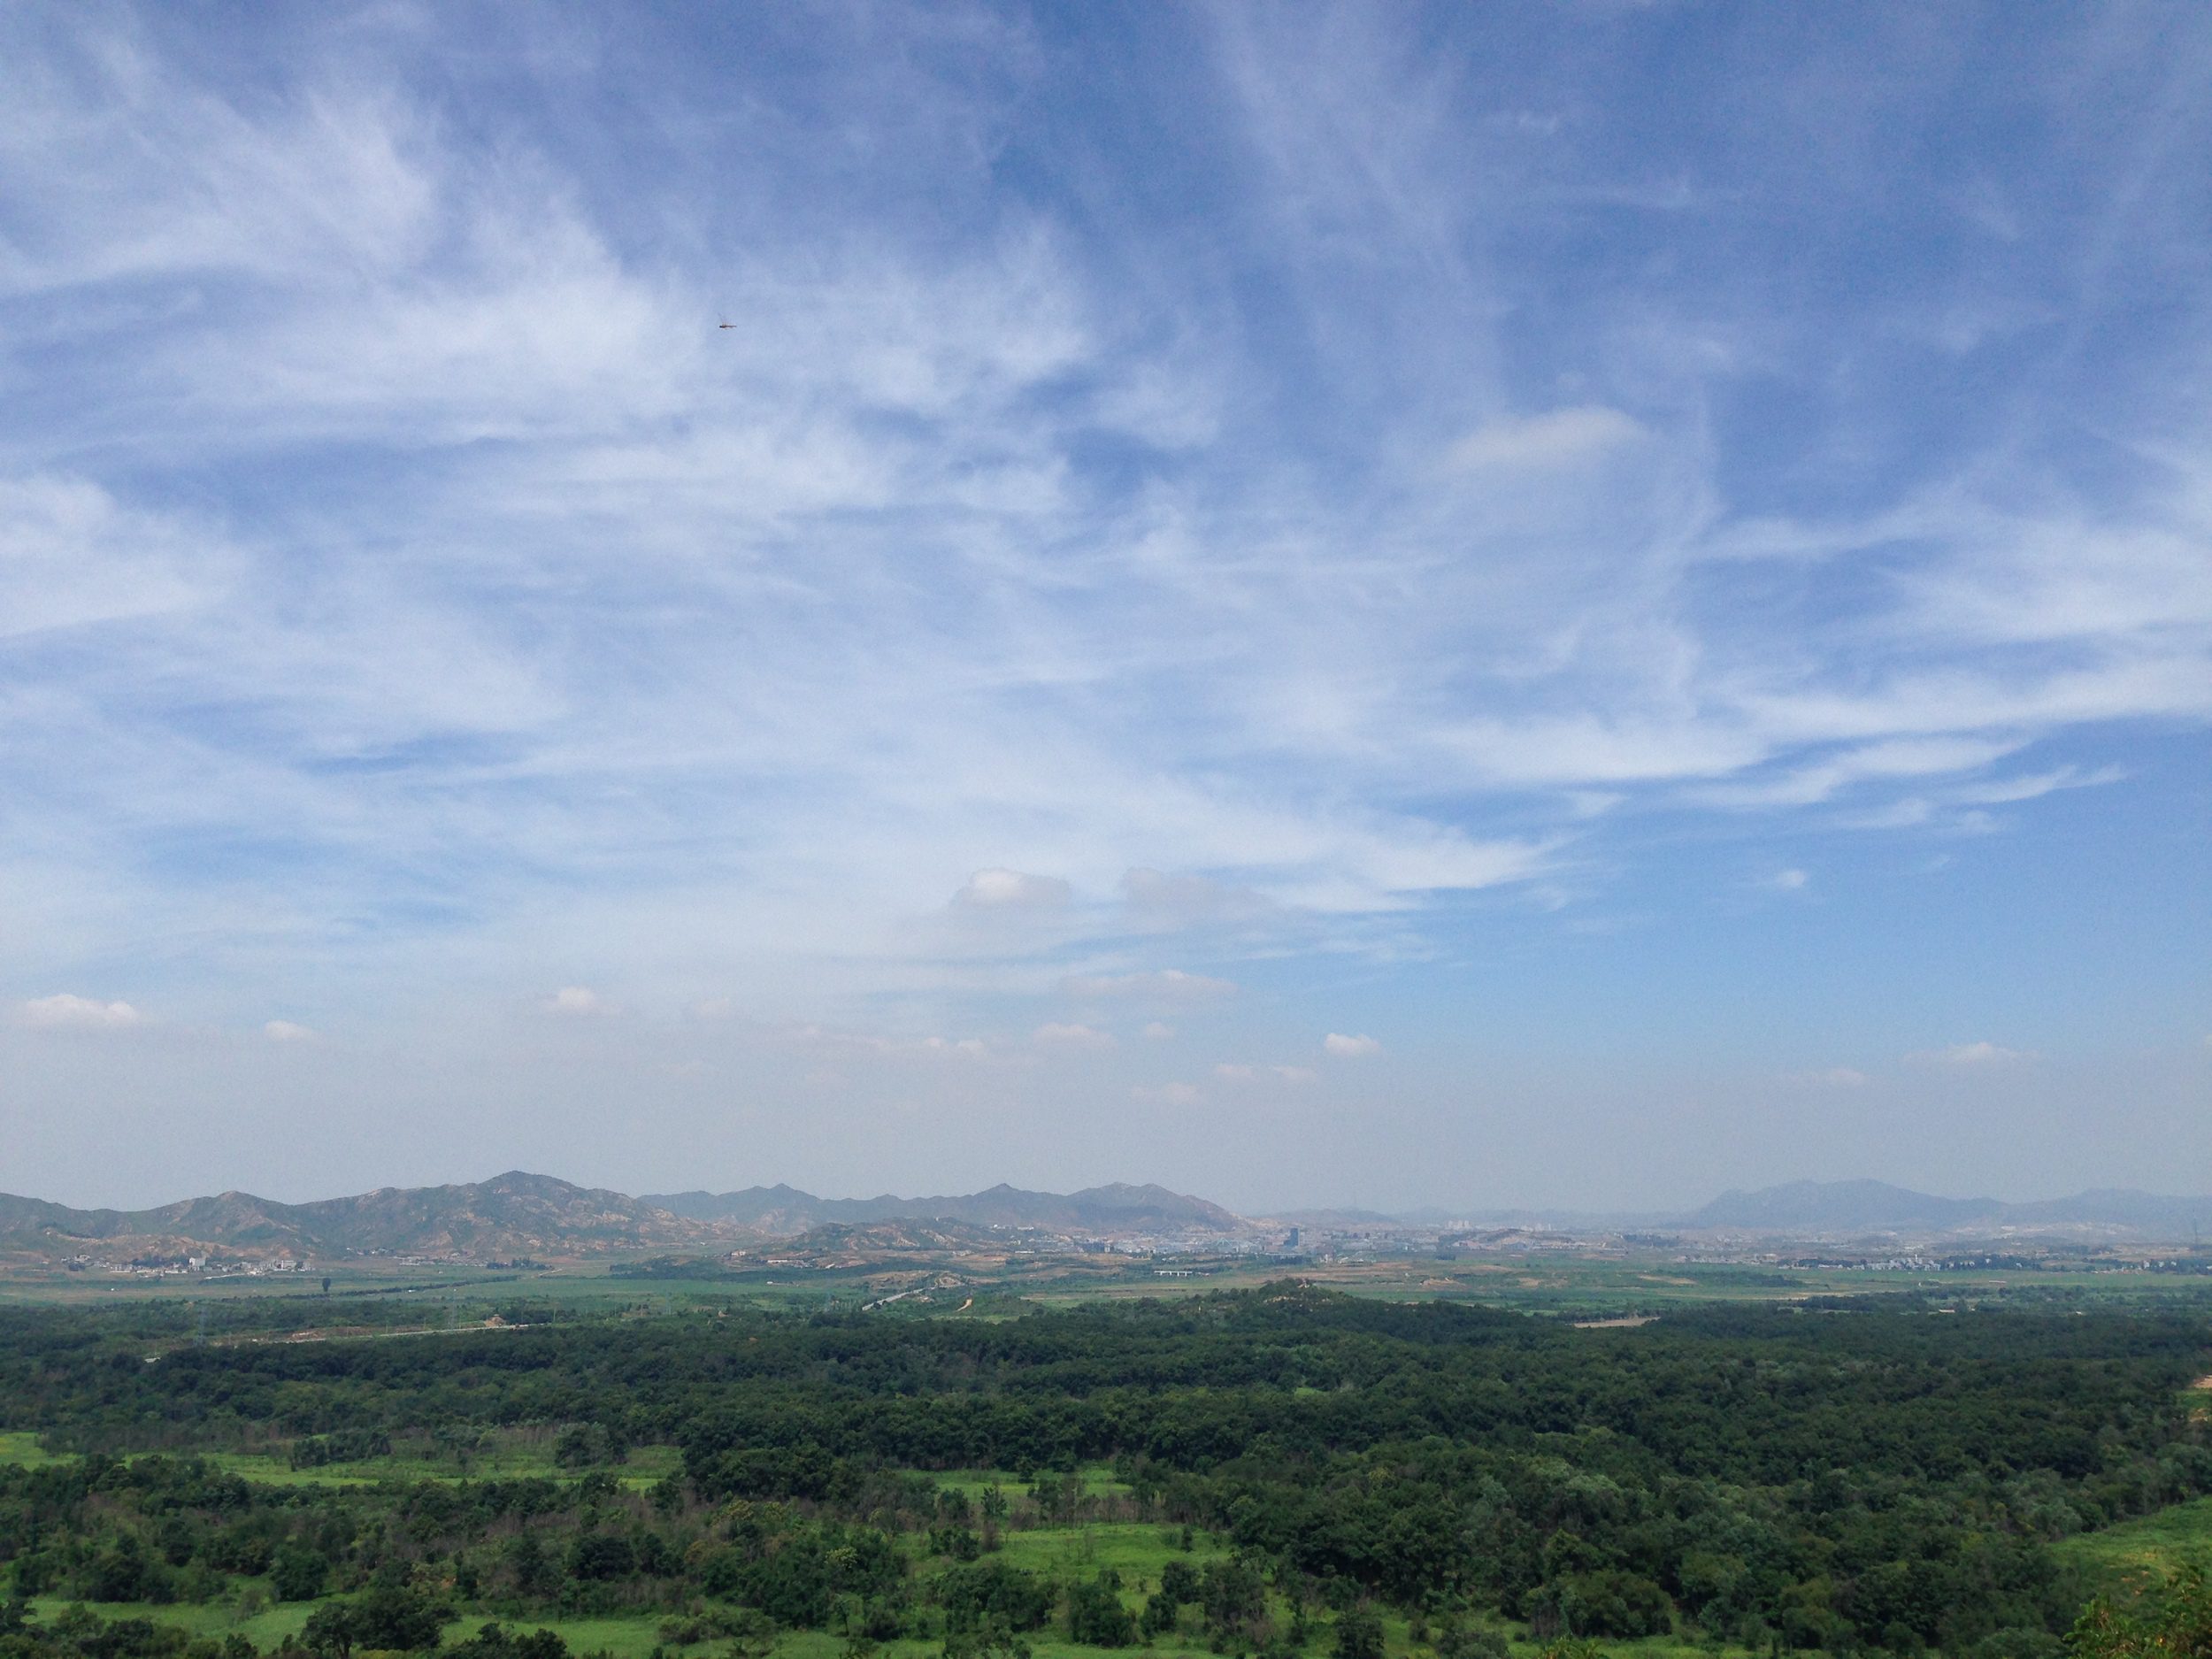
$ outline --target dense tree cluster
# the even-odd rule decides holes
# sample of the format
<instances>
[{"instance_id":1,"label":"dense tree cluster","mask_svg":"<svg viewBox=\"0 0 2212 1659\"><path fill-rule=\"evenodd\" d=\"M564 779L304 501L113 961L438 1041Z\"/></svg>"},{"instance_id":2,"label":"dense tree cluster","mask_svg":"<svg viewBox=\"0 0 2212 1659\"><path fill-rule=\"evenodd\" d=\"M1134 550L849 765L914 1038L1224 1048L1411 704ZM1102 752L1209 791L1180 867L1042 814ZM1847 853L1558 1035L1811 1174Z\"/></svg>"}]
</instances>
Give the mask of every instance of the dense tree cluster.
<instances>
[{"instance_id":1,"label":"dense tree cluster","mask_svg":"<svg viewBox=\"0 0 2212 1659\"><path fill-rule=\"evenodd\" d=\"M1700 1632L1755 1646L2028 1659L2053 1654L2086 1596L2050 1552L2054 1540L2212 1489L2212 1456L2179 1394L2208 1363L2201 1321L2139 1313L1939 1313L1914 1303L1688 1311L1635 1331L1576 1331L1517 1315L1363 1302L1286 1285L1258 1293L986 1323L741 1314L568 1323L413 1340L194 1343L133 1318L0 1315L0 1409L74 1460L0 1472L0 1561L13 1594L111 1602L319 1601L300 1641L322 1655L461 1643L475 1659L547 1659L504 1625L544 1614L634 1613L659 1617L668 1647L757 1642L779 1628L841 1632L857 1653L894 1638L941 1642L949 1654L1010 1655L1040 1631L1106 1649L1181 1632L1225 1651L1378 1659L1380 1606L1402 1609L1440 1659L1495 1659L1486 1620L1502 1614L1542 1640ZM351 1489L246 1482L185 1449L281 1448L301 1471L388 1452L396 1436L445 1447L461 1464L486 1434L537 1426L575 1479L400 1480ZM1002 1558L1010 1531L1098 1520L1141 1522L1199 1549L1141 1583L1106 1570L1047 1578ZM170 1632L27 1622L18 1613L0 1659L184 1659ZM609 1474L635 1445L680 1446L683 1471L641 1492ZM1018 1471L1018 1484L978 1494L934 1475L976 1467ZM1069 1471L1110 1463L1123 1493L1090 1496Z\"/></svg>"}]
</instances>

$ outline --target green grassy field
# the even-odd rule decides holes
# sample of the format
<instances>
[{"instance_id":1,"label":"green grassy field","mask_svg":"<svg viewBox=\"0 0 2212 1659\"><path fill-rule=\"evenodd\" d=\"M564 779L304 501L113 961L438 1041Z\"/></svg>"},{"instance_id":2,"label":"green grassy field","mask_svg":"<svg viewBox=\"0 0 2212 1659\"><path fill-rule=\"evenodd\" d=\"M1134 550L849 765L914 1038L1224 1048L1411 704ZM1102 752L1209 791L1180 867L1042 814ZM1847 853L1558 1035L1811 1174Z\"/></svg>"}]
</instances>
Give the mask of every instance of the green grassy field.
<instances>
[{"instance_id":1,"label":"green grassy field","mask_svg":"<svg viewBox=\"0 0 2212 1659\"><path fill-rule=\"evenodd\" d=\"M945 1471L916 1470L905 1471L926 1479L940 1486L956 1490L973 1499L990 1487L996 1486L1010 1502L1028 1491L1030 1481L1007 1470L972 1470ZM1106 1464L1088 1464L1069 1475L1058 1477L1063 1482L1079 1481L1083 1497L1125 1496L1130 1490Z\"/></svg>"},{"instance_id":2,"label":"green grassy field","mask_svg":"<svg viewBox=\"0 0 2212 1659\"><path fill-rule=\"evenodd\" d=\"M1056 1577L1086 1578L1110 1568L1119 1572L1125 1583L1125 1599L1134 1611L1141 1609L1142 1594L1156 1587L1162 1571L1171 1559L1181 1558L1197 1566L1229 1553L1227 1548L1205 1532L1194 1533L1193 1548L1186 1554L1179 1547L1179 1530L1145 1523L1106 1523L1075 1528L1041 1527L1004 1534L1000 1555L1008 1564Z\"/></svg>"},{"instance_id":3,"label":"green grassy field","mask_svg":"<svg viewBox=\"0 0 2212 1659\"><path fill-rule=\"evenodd\" d=\"M48 1454L39 1447L37 1435L30 1432L0 1432L0 1463L15 1464L34 1468L64 1460Z\"/></svg>"},{"instance_id":4,"label":"green grassy field","mask_svg":"<svg viewBox=\"0 0 2212 1659\"><path fill-rule=\"evenodd\" d=\"M204 1605L91 1602L81 1604L106 1620L141 1618L185 1630L193 1635L220 1637L234 1632L243 1635L258 1647L273 1649L288 1636L297 1636L314 1604L303 1602L273 1604L242 1620L234 1603L221 1602ZM35 1617L49 1622L73 1604L65 1598L38 1597L29 1602Z\"/></svg>"},{"instance_id":5,"label":"green grassy field","mask_svg":"<svg viewBox=\"0 0 2212 1659\"><path fill-rule=\"evenodd\" d=\"M449 1458L411 1456L406 1454L294 1470L284 1453L206 1453L209 1463L257 1483L281 1486L372 1485L388 1480L458 1481L535 1479L573 1481L592 1471L562 1467L554 1462L549 1444L530 1447L506 1445L472 1454L465 1467ZM627 1460L603 1469L624 1486L641 1490L680 1470L682 1455L674 1446L649 1446L632 1448Z\"/></svg>"},{"instance_id":6,"label":"green grassy field","mask_svg":"<svg viewBox=\"0 0 2212 1659\"><path fill-rule=\"evenodd\" d=\"M2062 1541L2056 1548L2062 1556L2102 1576L2117 1578L2147 1570L2167 1570L2185 1560L2199 1559L2212 1566L2212 1497L2186 1502L2099 1532L2079 1534Z\"/></svg>"},{"instance_id":7,"label":"green grassy field","mask_svg":"<svg viewBox=\"0 0 2212 1659\"><path fill-rule=\"evenodd\" d=\"M259 1452L216 1450L175 1454L201 1456L216 1467L257 1484L289 1487L372 1486L387 1481L460 1481L537 1479L574 1482L595 1471L559 1466L555 1461L550 1438L541 1434L526 1440L511 1437L472 1453L465 1465L449 1457L413 1455L403 1449L386 1456L295 1469L282 1447ZM681 1452L673 1446L632 1447L626 1462L606 1465L603 1471L626 1487L641 1490L681 1470ZM28 1432L0 1432L0 1463L35 1467L70 1460L42 1451L35 1434Z\"/></svg>"}]
</instances>

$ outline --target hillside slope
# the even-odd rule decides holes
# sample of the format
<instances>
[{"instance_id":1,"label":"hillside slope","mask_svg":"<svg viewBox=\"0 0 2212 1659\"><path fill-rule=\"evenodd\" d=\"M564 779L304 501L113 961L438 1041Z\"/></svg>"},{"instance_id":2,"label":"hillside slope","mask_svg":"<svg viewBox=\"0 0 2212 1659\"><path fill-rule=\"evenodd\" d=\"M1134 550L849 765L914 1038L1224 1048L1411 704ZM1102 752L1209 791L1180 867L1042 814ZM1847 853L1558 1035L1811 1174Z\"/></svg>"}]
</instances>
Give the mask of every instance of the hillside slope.
<instances>
[{"instance_id":1,"label":"hillside slope","mask_svg":"<svg viewBox=\"0 0 2212 1659\"><path fill-rule=\"evenodd\" d=\"M553 1178L513 1171L484 1182L418 1188L386 1188L347 1197L288 1205L234 1191L138 1211L82 1210L0 1194L0 1249L58 1259L79 1255L116 1258L215 1254L249 1258L418 1255L473 1257L587 1254L711 1240L716 1231L618 1192L584 1188Z\"/></svg>"}]
</instances>

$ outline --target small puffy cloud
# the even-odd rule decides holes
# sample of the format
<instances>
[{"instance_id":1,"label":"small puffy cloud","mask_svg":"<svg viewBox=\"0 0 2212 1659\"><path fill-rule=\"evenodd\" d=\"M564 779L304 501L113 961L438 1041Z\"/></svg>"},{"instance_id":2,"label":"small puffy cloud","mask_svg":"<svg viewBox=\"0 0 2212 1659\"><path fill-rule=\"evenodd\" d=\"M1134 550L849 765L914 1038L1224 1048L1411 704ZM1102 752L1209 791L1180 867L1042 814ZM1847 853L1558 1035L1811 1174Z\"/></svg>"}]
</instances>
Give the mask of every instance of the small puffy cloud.
<instances>
[{"instance_id":1,"label":"small puffy cloud","mask_svg":"<svg viewBox=\"0 0 2212 1659\"><path fill-rule=\"evenodd\" d=\"M1323 1048L1327 1055L1340 1058L1355 1058L1367 1056L1380 1053L1382 1046L1379 1040L1364 1034L1348 1034L1331 1033L1324 1039Z\"/></svg>"},{"instance_id":2,"label":"small puffy cloud","mask_svg":"<svg viewBox=\"0 0 2212 1659\"><path fill-rule=\"evenodd\" d=\"M1849 1067L1839 1066L1786 1074L1783 1081L1798 1086L1814 1087L1855 1087L1863 1086L1870 1080L1863 1071Z\"/></svg>"},{"instance_id":3,"label":"small puffy cloud","mask_svg":"<svg viewBox=\"0 0 2212 1659\"><path fill-rule=\"evenodd\" d=\"M1595 458L1645 435L1643 426L1621 411L1604 406L1583 405L1530 416L1494 419L1473 430L1452 448L1450 459L1457 468L1473 471L1530 471L1571 466Z\"/></svg>"},{"instance_id":4,"label":"small puffy cloud","mask_svg":"<svg viewBox=\"0 0 2212 1659\"><path fill-rule=\"evenodd\" d=\"M1148 1023L1142 1029L1143 1037L1150 1041L1171 1041L1176 1034L1176 1028L1171 1024L1156 1020ZM2212 1037L2207 1037L2208 1045L2212 1047Z\"/></svg>"},{"instance_id":5,"label":"small puffy cloud","mask_svg":"<svg viewBox=\"0 0 2212 1659\"><path fill-rule=\"evenodd\" d=\"M968 910L1035 910L1058 908L1068 904L1072 891L1066 881L1002 868L979 870L955 895L954 904Z\"/></svg>"},{"instance_id":6,"label":"small puffy cloud","mask_svg":"<svg viewBox=\"0 0 2212 1659\"><path fill-rule=\"evenodd\" d=\"M19 1009L24 1024L47 1029L106 1030L125 1028L142 1024L142 1016L131 1003L119 1001L105 1002L65 993L26 1001Z\"/></svg>"},{"instance_id":7,"label":"small puffy cloud","mask_svg":"<svg viewBox=\"0 0 2212 1659\"><path fill-rule=\"evenodd\" d=\"M1114 1039L1110 1033L1080 1023L1048 1023L1037 1028L1033 1034L1033 1041L1041 1047L1091 1049L1105 1048L1114 1046Z\"/></svg>"},{"instance_id":8,"label":"small puffy cloud","mask_svg":"<svg viewBox=\"0 0 2212 1659\"><path fill-rule=\"evenodd\" d=\"M1254 1080L1257 1074L1257 1069L1249 1064L1225 1063L1215 1066L1213 1070L1215 1076L1226 1081L1236 1082L1248 1082Z\"/></svg>"},{"instance_id":9,"label":"small puffy cloud","mask_svg":"<svg viewBox=\"0 0 2212 1659\"><path fill-rule=\"evenodd\" d=\"M271 1019L263 1027L265 1036L272 1042L282 1045L302 1044L318 1041L319 1033L306 1025L282 1019Z\"/></svg>"},{"instance_id":10,"label":"small puffy cloud","mask_svg":"<svg viewBox=\"0 0 2212 1659\"><path fill-rule=\"evenodd\" d=\"M1987 1041L1978 1041L1909 1055L1908 1058L1918 1064L1962 1067L1998 1066L2026 1062L2037 1057L2032 1052L2009 1048Z\"/></svg>"},{"instance_id":11,"label":"small puffy cloud","mask_svg":"<svg viewBox=\"0 0 2212 1659\"><path fill-rule=\"evenodd\" d=\"M596 992L588 987L572 986L561 988L545 1002L548 1010L559 1016L577 1018L595 1016L610 1011L610 1004Z\"/></svg>"},{"instance_id":12,"label":"small puffy cloud","mask_svg":"<svg viewBox=\"0 0 2212 1659\"><path fill-rule=\"evenodd\" d=\"M1204 1099L1202 1091L1195 1086L1187 1082L1176 1081L1156 1086L1139 1086L1132 1090L1132 1098L1142 1102L1164 1103L1176 1105L1195 1105Z\"/></svg>"},{"instance_id":13,"label":"small puffy cloud","mask_svg":"<svg viewBox=\"0 0 2212 1659\"><path fill-rule=\"evenodd\" d=\"M1779 892L1797 892L1806 887L1809 879L1808 872L1799 868L1785 868L1763 879L1761 885L1770 889Z\"/></svg>"},{"instance_id":14,"label":"small puffy cloud","mask_svg":"<svg viewBox=\"0 0 2212 1659\"><path fill-rule=\"evenodd\" d=\"M1180 1002L1203 1002L1233 995L1238 988L1233 981L1173 969L1116 975L1077 975L1064 980L1062 987L1068 995L1085 999L1133 998Z\"/></svg>"}]
</instances>

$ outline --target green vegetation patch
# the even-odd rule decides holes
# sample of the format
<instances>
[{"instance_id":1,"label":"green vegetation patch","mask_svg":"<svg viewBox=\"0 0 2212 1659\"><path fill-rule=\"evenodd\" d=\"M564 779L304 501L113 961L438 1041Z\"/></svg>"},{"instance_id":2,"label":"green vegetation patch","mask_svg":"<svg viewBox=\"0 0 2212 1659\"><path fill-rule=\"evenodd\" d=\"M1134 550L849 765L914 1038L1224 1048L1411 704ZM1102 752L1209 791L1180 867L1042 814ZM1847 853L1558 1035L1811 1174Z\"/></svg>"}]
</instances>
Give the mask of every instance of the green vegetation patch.
<instances>
[{"instance_id":1,"label":"green vegetation patch","mask_svg":"<svg viewBox=\"0 0 2212 1659\"><path fill-rule=\"evenodd\" d=\"M159 1303L89 1312L0 1309L0 1410L19 1459L0 1464L0 1571L56 1636L18 1659L246 1659L293 1636L320 1652L423 1646L441 1625L457 1659L558 1659L517 1640L549 1629L572 1652L704 1659L855 1659L1129 1647L1285 1659L1500 1659L1494 1640L1596 1639L1617 1656L1733 1650L2042 1655L2112 1570L2190 1546L2212 1501L2212 1448L2189 1384L2212 1369L2205 1320L2148 1305L1985 1307L1910 1294L1673 1303L1651 1322L1563 1319L1392 1294L1379 1279L1358 1296L1283 1280L1240 1293L1127 1302L983 1322L729 1308L592 1312L517 1300L492 1324L413 1334L390 1320L290 1330L297 1309L243 1307L229 1327ZM66 1613L78 1601L234 1649L185 1655Z\"/></svg>"},{"instance_id":2,"label":"green vegetation patch","mask_svg":"<svg viewBox=\"0 0 2212 1659\"><path fill-rule=\"evenodd\" d=\"M2212 1561L2212 1497L2185 1502L2100 1531L2070 1536L2055 1547L2058 1558L2090 1570L2107 1581L2152 1571L2168 1571L2193 1560Z\"/></svg>"}]
</instances>

